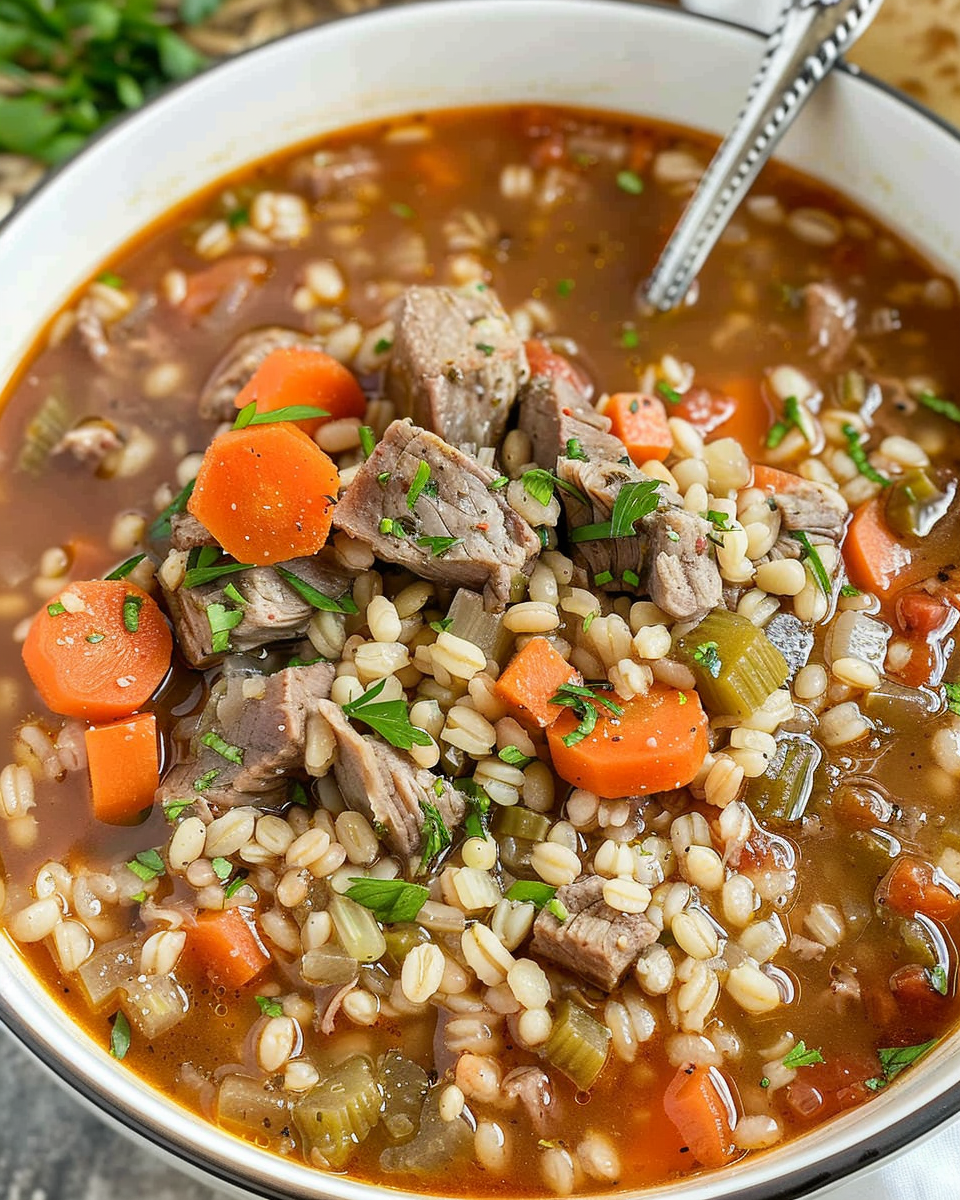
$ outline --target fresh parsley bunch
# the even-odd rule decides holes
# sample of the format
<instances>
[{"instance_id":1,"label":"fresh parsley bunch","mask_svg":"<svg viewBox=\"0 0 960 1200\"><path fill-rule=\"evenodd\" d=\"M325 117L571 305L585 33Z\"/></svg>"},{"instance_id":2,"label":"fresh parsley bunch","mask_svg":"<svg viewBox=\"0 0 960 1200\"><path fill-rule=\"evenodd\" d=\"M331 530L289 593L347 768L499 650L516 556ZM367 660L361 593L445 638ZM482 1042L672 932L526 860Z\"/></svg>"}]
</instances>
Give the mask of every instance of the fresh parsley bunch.
<instances>
[{"instance_id":1,"label":"fresh parsley bunch","mask_svg":"<svg viewBox=\"0 0 960 1200\"><path fill-rule=\"evenodd\" d=\"M18 95L0 95L0 151L29 155L51 165L75 153L90 135L119 113L136 108L168 83L191 77L205 65L207 60L176 32L169 19L156 11L155 0L0 0L0 74L14 81ZM223 0L182 0L177 15L187 25L207 19Z\"/></svg>"}]
</instances>

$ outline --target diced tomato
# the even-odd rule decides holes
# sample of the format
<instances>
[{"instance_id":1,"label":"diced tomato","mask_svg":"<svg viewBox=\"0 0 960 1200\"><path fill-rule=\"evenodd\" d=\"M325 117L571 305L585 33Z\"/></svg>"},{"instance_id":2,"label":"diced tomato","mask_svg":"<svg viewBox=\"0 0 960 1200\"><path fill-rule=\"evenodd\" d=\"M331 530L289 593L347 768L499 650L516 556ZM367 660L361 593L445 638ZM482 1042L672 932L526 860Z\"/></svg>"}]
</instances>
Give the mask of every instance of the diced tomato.
<instances>
[{"instance_id":1,"label":"diced tomato","mask_svg":"<svg viewBox=\"0 0 960 1200\"><path fill-rule=\"evenodd\" d=\"M904 854L898 857L878 886L876 893L876 903L902 916L913 917L917 912L937 920L948 921L960 914L960 889L941 872L935 870L930 864L916 856Z\"/></svg>"},{"instance_id":2,"label":"diced tomato","mask_svg":"<svg viewBox=\"0 0 960 1200\"><path fill-rule=\"evenodd\" d=\"M540 376L565 380L587 399L593 391L592 385L577 368L567 359L554 351L542 340L536 338L525 342L525 348L532 377Z\"/></svg>"},{"instance_id":3,"label":"diced tomato","mask_svg":"<svg viewBox=\"0 0 960 1200\"><path fill-rule=\"evenodd\" d=\"M899 625L905 632L920 635L928 635L940 629L952 615L952 610L941 598L920 589L913 589L902 593L898 598L895 605L896 614Z\"/></svg>"},{"instance_id":4,"label":"diced tomato","mask_svg":"<svg viewBox=\"0 0 960 1200\"><path fill-rule=\"evenodd\" d=\"M932 970L917 964L910 964L896 970L890 977L890 990L899 1008L908 1020L928 1021L943 1013L948 1004L948 998L934 986Z\"/></svg>"},{"instance_id":5,"label":"diced tomato","mask_svg":"<svg viewBox=\"0 0 960 1200\"><path fill-rule=\"evenodd\" d=\"M864 1082L878 1074L879 1064L867 1056L841 1055L828 1057L827 1062L803 1070L783 1091L783 1099L789 1113L802 1124L814 1124L863 1102L872 1094Z\"/></svg>"}]
</instances>

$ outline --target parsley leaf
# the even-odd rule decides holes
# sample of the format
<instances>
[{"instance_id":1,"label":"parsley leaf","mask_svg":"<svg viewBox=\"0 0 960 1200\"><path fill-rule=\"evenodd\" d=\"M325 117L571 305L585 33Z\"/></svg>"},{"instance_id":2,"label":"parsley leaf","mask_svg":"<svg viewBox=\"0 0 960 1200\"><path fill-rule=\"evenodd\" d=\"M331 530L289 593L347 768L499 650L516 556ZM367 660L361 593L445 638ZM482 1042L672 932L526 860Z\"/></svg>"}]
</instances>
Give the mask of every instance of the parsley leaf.
<instances>
[{"instance_id":1,"label":"parsley leaf","mask_svg":"<svg viewBox=\"0 0 960 1200\"><path fill-rule=\"evenodd\" d=\"M308 603L313 607L321 611L345 614L357 614L358 608L351 596L344 594L338 601L328 597L286 568L275 564L274 569L286 583Z\"/></svg>"},{"instance_id":2,"label":"parsley leaf","mask_svg":"<svg viewBox=\"0 0 960 1200\"><path fill-rule=\"evenodd\" d=\"M169 536L171 532L171 525L170 518L174 515L184 511L195 487L196 479L187 483L180 493L161 511L150 526L148 532L151 539L157 540Z\"/></svg>"},{"instance_id":3,"label":"parsley leaf","mask_svg":"<svg viewBox=\"0 0 960 1200\"><path fill-rule=\"evenodd\" d=\"M804 1040L798 1040L796 1044L782 1060L784 1066L791 1069L824 1063L825 1061L819 1049L807 1049Z\"/></svg>"},{"instance_id":4,"label":"parsley leaf","mask_svg":"<svg viewBox=\"0 0 960 1200\"><path fill-rule=\"evenodd\" d=\"M429 896L429 890L424 886L397 879L380 879L355 877L350 880L351 885L344 894L350 899L373 912L377 919L384 924L397 923L406 923L414 921Z\"/></svg>"},{"instance_id":5,"label":"parsley leaf","mask_svg":"<svg viewBox=\"0 0 960 1200\"><path fill-rule=\"evenodd\" d=\"M242 748L230 744L214 731L209 731L201 737L201 743L214 751L222 757L238 765L242 765L244 754Z\"/></svg>"},{"instance_id":6,"label":"parsley leaf","mask_svg":"<svg viewBox=\"0 0 960 1200\"><path fill-rule=\"evenodd\" d=\"M390 212L402 219L407 220L414 218L416 214L414 209L408 204L401 202L395 202L390 205Z\"/></svg>"},{"instance_id":7,"label":"parsley leaf","mask_svg":"<svg viewBox=\"0 0 960 1200\"><path fill-rule=\"evenodd\" d=\"M567 278L559 281L556 287L557 294L562 298L568 298L573 292L576 285L575 280Z\"/></svg>"},{"instance_id":8,"label":"parsley leaf","mask_svg":"<svg viewBox=\"0 0 960 1200\"><path fill-rule=\"evenodd\" d=\"M882 1078L876 1077L865 1081L867 1087L874 1091L882 1089L906 1068L927 1054L939 1042L937 1037L915 1046L877 1049L877 1053L883 1073Z\"/></svg>"},{"instance_id":9,"label":"parsley leaf","mask_svg":"<svg viewBox=\"0 0 960 1200\"><path fill-rule=\"evenodd\" d=\"M805 438L807 437L798 400L795 396L788 396L784 402L784 417L773 425L767 435L766 446L772 449L777 448L791 428L798 428Z\"/></svg>"},{"instance_id":10,"label":"parsley leaf","mask_svg":"<svg viewBox=\"0 0 960 1200\"><path fill-rule=\"evenodd\" d=\"M926 969L926 976L930 985L935 991L941 995L946 996L949 989L949 983L946 970L943 965L938 963L934 967Z\"/></svg>"},{"instance_id":11,"label":"parsley leaf","mask_svg":"<svg viewBox=\"0 0 960 1200\"><path fill-rule=\"evenodd\" d=\"M541 468L532 468L521 475L521 482L527 494L545 507L552 501L554 489L558 487L572 495L587 507L589 502L582 492L572 484L560 479L551 472Z\"/></svg>"},{"instance_id":12,"label":"parsley leaf","mask_svg":"<svg viewBox=\"0 0 960 1200\"><path fill-rule=\"evenodd\" d=\"M572 460L589 461L589 457L584 451L578 438L569 438L566 443L565 457Z\"/></svg>"},{"instance_id":13,"label":"parsley leaf","mask_svg":"<svg viewBox=\"0 0 960 1200\"><path fill-rule=\"evenodd\" d=\"M811 542L808 534L804 531L791 531L791 536L800 543L803 549L801 560L808 562L815 579L824 594L828 599L831 595L832 587L830 578L818 553Z\"/></svg>"},{"instance_id":14,"label":"parsley leaf","mask_svg":"<svg viewBox=\"0 0 960 1200\"><path fill-rule=\"evenodd\" d=\"M219 881L223 884L229 878L233 871L233 865L227 858L217 856L213 858L210 864Z\"/></svg>"},{"instance_id":15,"label":"parsley leaf","mask_svg":"<svg viewBox=\"0 0 960 1200\"><path fill-rule=\"evenodd\" d=\"M148 882L165 874L165 864L158 850L154 849L137 852L134 859L125 864L143 882Z\"/></svg>"},{"instance_id":16,"label":"parsley leaf","mask_svg":"<svg viewBox=\"0 0 960 1200\"><path fill-rule=\"evenodd\" d=\"M49 616L54 617L64 614L67 610L60 600L47 605L47 612Z\"/></svg>"},{"instance_id":17,"label":"parsley leaf","mask_svg":"<svg viewBox=\"0 0 960 1200\"><path fill-rule=\"evenodd\" d=\"M561 901L556 899L557 888L537 881L525 881L521 880L515 882L505 894L506 899L516 902L532 902L537 909L545 909L562 922L568 919L569 913Z\"/></svg>"},{"instance_id":18,"label":"parsley leaf","mask_svg":"<svg viewBox=\"0 0 960 1200\"><path fill-rule=\"evenodd\" d=\"M656 510L660 499L660 481L655 479L625 482L621 487L615 499L610 521L573 528L570 533L570 540L575 543L606 538L619 538L633 536L635 523Z\"/></svg>"},{"instance_id":19,"label":"parsley leaf","mask_svg":"<svg viewBox=\"0 0 960 1200\"><path fill-rule=\"evenodd\" d=\"M124 597L122 608L122 618L125 629L131 633L138 633L140 613L143 603L143 597L129 594Z\"/></svg>"},{"instance_id":20,"label":"parsley leaf","mask_svg":"<svg viewBox=\"0 0 960 1200\"><path fill-rule=\"evenodd\" d=\"M521 770L535 760L532 757L524 755L515 745L508 745L499 751L498 756L500 760L510 765L516 766Z\"/></svg>"},{"instance_id":21,"label":"parsley leaf","mask_svg":"<svg viewBox=\"0 0 960 1200\"><path fill-rule=\"evenodd\" d=\"M217 565L198 565L187 570L182 586L187 589L192 589L214 581L226 575L250 569L251 565L231 561Z\"/></svg>"},{"instance_id":22,"label":"parsley leaf","mask_svg":"<svg viewBox=\"0 0 960 1200\"><path fill-rule=\"evenodd\" d=\"M146 555L142 553L128 559L104 577L105 581L111 581L120 580L126 577L145 559Z\"/></svg>"},{"instance_id":23,"label":"parsley leaf","mask_svg":"<svg viewBox=\"0 0 960 1200\"><path fill-rule=\"evenodd\" d=\"M944 683L943 686L948 710L956 715L960 715L960 683Z\"/></svg>"},{"instance_id":24,"label":"parsley leaf","mask_svg":"<svg viewBox=\"0 0 960 1200\"><path fill-rule=\"evenodd\" d=\"M655 387L658 394L670 404L680 404L683 400L683 396L663 379L656 383Z\"/></svg>"},{"instance_id":25,"label":"parsley leaf","mask_svg":"<svg viewBox=\"0 0 960 1200\"><path fill-rule=\"evenodd\" d=\"M166 820L171 823L177 820L187 808L191 807L194 802L193 798L176 798L163 803L162 808Z\"/></svg>"},{"instance_id":26,"label":"parsley leaf","mask_svg":"<svg viewBox=\"0 0 960 1200\"><path fill-rule=\"evenodd\" d=\"M489 491L499 491L506 487L510 482L509 477L500 474L487 485Z\"/></svg>"},{"instance_id":27,"label":"parsley leaf","mask_svg":"<svg viewBox=\"0 0 960 1200\"><path fill-rule=\"evenodd\" d=\"M212 637L211 645L213 653L227 653L231 648L229 637L229 632L243 621L244 615L241 610L226 608L223 604L213 603L206 606L206 614Z\"/></svg>"},{"instance_id":28,"label":"parsley leaf","mask_svg":"<svg viewBox=\"0 0 960 1200\"><path fill-rule=\"evenodd\" d=\"M218 769L214 768L206 772L198 778L194 780L193 785L194 790L199 793L204 791L212 785L222 772ZM190 801L184 801L184 806L189 805ZM178 800L171 803L180 803Z\"/></svg>"},{"instance_id":29,"label":"parsley leaf","mask_svg":"<svg viewBox=\"0 0 960 1200\"><path fill-rule=\"evenodd\" d=\"M570 683L560 684L556 694L547 703L571 708L579 719L578 726L562 738L565 745L571 747L582 741L595 729L599 716L597 704L603 705L616 718L622 717L624 710L620 705L588 687Z\"/></svg>"},{"instance_id":30,"label":"parsley leaf","mask_svg":"<svg viewBox=\"0 0 960 1200\"><path fill-rule=\"evenodd\" d=\"M918 397L919 403L930 410L951 420L960 423L960 406L950 401L938 397L931 393L925 392Z\"/></svg>"},{"instance_id":31,"label":"parsley leaf","mask_svg":"<svg viewBox=\"0 0 960 1200\"><path fill-rule=\"evenodd\" d=\"M124 1013L120 1011L115 1016L111 1030L110 1043L110 1055L120 1061L125 1057L131 1046L131 1031L129 1023Z\"/></svg>"},{"instance_id":32,"label":"parsley leaf","mask_svg":"<svg viewBox=\"0 0 960 1200\"><path fill-rule=\"evenodd\" d=\"M455 547L463 543L464 539L450 536L421 536L416 539L416 545L430 549L432 557L440 557Z\"/></svg>"},{"instance_id":33,"label":"parsley leaf","mask_svg":"<svg viewBox=\"0 0 960 1200\"><path fill-rule=\"evenodd\" d=\"M430 479L431 471L429 463L425 460L421 460L418 464L414 477L408 490L406 500L407 506L410 511L414 510L416 503Z\"/></svg>"},{"instance_id":34,"label":"parsley leaf","mask_svg":"<svg viewBox=\"0 0 960 1200\"><path fill-rule=\"evenodd\" d=\"M617 175L616 180L618 188L623 191L633 195L638 195L642 193L644 189L643 181L637 173L631 170L621 170Z\"/></svg>"},{"instance_id":35,"label":"parsley leaf","mask_svg":"<svg viewBox=\"0 0 960 1200\"><path fill-rule=\"evenodd\" d=\"M698 645L693 652L693 658L712 678L717 679L722 668L722 664L719 654L718 642L710 641Z\"/></svg>"},{"instance_id":36,"label":"parsley leaf","mask_svg":"<svg viewBox=\"0 0 960 1200\"><path fill-rule=\"evenodd\" d=\"M847 598L852 598L857 597L863 594L861 590L850 584L844 584L840 589L840 596Z\"/></svg>"},{"instance_id":37,"label":"parsley leaf","mask_svg":"<svg viewBox=\"0 0 960 1200\"><path fill-rule=\"evenodd\" d=\"M254 998L262 1014L271 1018L276 1018L284 1015L282 1004L277 998L258 995Z\"/></svg>"},{"instance_id":38,"label":"parsley leaf","mask_svg":"<svg viewBox=\"0 0 960 1200\"><path fill-rule=\"evenodd\" d=\"M283 422L294 422L304 420L311 420L331 416L329 411L318 407L306 405L292 405L269 411L257 412L256 401L252 401L241 409L233 425L233 430L240 430L250 426L257 426Z\"/></svg>"},{"instance_id":39,"label":"parsley leaf","mask_svg":"<svg viewBox=\"0 0 960 1200\"><path fill-rule=\"evenodd\" d=\"M382 679L355 700L341 707L345 715L366 724L394 747L407 750L413 745L430 745L432 740L429 734L411 724L407 702L401 699L374 703L385 687L386 681Z\"/></svg>"},{"instance_id":40,"label":"parsley leaf","mask_svg":"<svg viewBox=\"0 0 960 1200\"><path fill-rule=\"evenodd\" d=\"M841 428L847 442L847 453L853 462L859 473L871 481L883 487L889 486L891 481L879 472L870 464L861 441L861 436L858 430L850 423L845 423Z\"/></svg>"},{"instance_id":41,"label":"parsley leaf","mask_svg":"<svg viewBox=\"0 0 960 1200\"><path fill-rule=\"evenodd\" d=\"M454 788L459 791L467 797L467 810L464 820L464 831L467 837L478 837L485 838L487 833L487 817L491 804L490 798L486 791L471 778L465 778L454 781Z\"/></svg>"},{"instance_id":42,"label":"parsley leaf","mask_svg":"<svg viewBox=\"0 0 960 1200\"><path fill-rule=\"evenodd\" d=\"M424 821L421 833L422 839L422 849L420 867L421 872L426 871L442 852L452 844L452 837L444 822L443 818L437 807L430 802L421 800L420 806L424 816Z\"/></svg>"},{"instance_id":43,"label":"parsley leaf","mask_svg":"<svg viewBox=\"0 0 960 1200\"><path fill-rule=\"evenodd\" d=\"M373 428L364 424L359 430L359 435L361 450L365 460L370 458L376 446L376 438Z\"/></svg>"},{"instance_id":44,"label":"parsley leaf","mask_svg":"<svg viewBox=\"0 0 960 1200\"><path fill-rule=\"evenodd\" d=\"M632 328L625 328L621 336L620 344L623 349L636 349L639 345L639 335L636 329Z\"/></svg>"}]
</instances>

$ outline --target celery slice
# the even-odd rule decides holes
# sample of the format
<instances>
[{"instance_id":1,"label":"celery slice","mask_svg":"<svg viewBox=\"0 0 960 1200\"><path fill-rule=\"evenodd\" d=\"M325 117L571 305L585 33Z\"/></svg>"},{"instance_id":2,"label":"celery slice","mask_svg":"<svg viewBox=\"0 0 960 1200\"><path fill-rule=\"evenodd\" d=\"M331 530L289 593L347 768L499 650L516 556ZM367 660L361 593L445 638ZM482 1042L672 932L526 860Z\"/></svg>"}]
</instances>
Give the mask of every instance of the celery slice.
<instances>
[{"instance_id":1,"label":"celery slice","mask_svg":"<svg viewBox=\"0 0 960 1200\"><path fill-rule=\"evenodd\" d=\"M718 608L706 616L695 628L675 639L673 652L695 675L697 690L706 709L712 715L730 715L745 718L761 707L771 694L783 684L789 673L787 662L762 631L741 615Z\"/></svg>"},{"instance_id":2,"label":"celery slice","mask_svg":"<svg viewBox=\"0 0 960 1200\"><path fill-rule=\"evenodd\" d=\"M348 954L358 962L373 962L382 957L386 950L386 942L382 931L372 912L345 896L335 895L330 901L328 909L341 944Z\"/></svg>"},{"instance_id":3,"label":"celery slice","mask_svg":"<svg viewBox=\"0 0 960 1200\"><path fill-rule=\"evenodd\" d=\"M822 752L816 744L802 736L783 734L778 741L777 751L763 775L751 781L745 795L745 800L751 809L765 817L785 821L800 821L812 794L816 770L822 759Z\"/></svg>"},{"instance_id":4,"label":"celery slice","mask_svg":"<svg viewBox=\"0 0 960 1200\"><path fill-rule=\"evenodd\" d=\"M609 1029L572 1001L565 999L557 1003L552 1032L541 1051L544 1058L564 1074L582 1091L588 1090L599 1076L607 1060L611 1036Z\"/></svg>"},{"instance_id":5,"label":"celery slice","mask_svg":"<svg viewBox=\"0 0 960 1200\"><path fill-rule=\"evenodd\" d=\"M304 1141L303 1149L308 1159L314 1151L335 1170L344 1167L356 1149L367 1137L379 1120L383 1101L382 1091L370 1059L362 1055L354 1055L347 1059L294 1105L294 1120Z\"/></svg>"},{"instance_id":6,"label":"celery slice","mask_svg":"<svg viewBox=\"0 0 960 1200\"><path fill-rule=\"evenodd\" d=\"M545 815L518 805L519 806L498 807L492 828L498 835L527 840L536 842L545 840L550 829L551 822Z\"/></svg>"}]
</instances>

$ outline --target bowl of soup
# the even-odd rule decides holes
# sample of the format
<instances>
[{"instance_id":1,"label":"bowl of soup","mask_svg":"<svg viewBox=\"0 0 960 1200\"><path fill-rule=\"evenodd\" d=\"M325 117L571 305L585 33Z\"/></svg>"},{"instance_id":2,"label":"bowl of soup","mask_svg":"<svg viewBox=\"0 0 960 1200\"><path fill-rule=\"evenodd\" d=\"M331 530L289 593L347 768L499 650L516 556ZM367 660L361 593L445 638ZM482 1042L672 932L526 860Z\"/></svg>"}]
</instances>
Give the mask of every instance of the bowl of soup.
<instances>
[{"instance_id":1,"label":"bowl of soup","mask_svg":"<svg viewBox=\"0 0 960 1200\"><path fill-rule=\"evenodd\" d=\"M960 673L952 633L957 617L956 185L960 156L954 133L870 81L839 70L754 187L679 311L653 316L637 294L733 115L760 48L756 37L669 10L593 0L471 1L393 9L293 36L219 67L122 122L49 180L0 232L0 267L11 297L0 350L3 549L0 553L0 851L3 865L0 1017L57 1076L119 1125L223 1186L262 1196L641 1194L692 1197L801 1195L879 1160L932 1130L956 1110L956 929L960 906Z\"/></svg>"}]
</instances>

